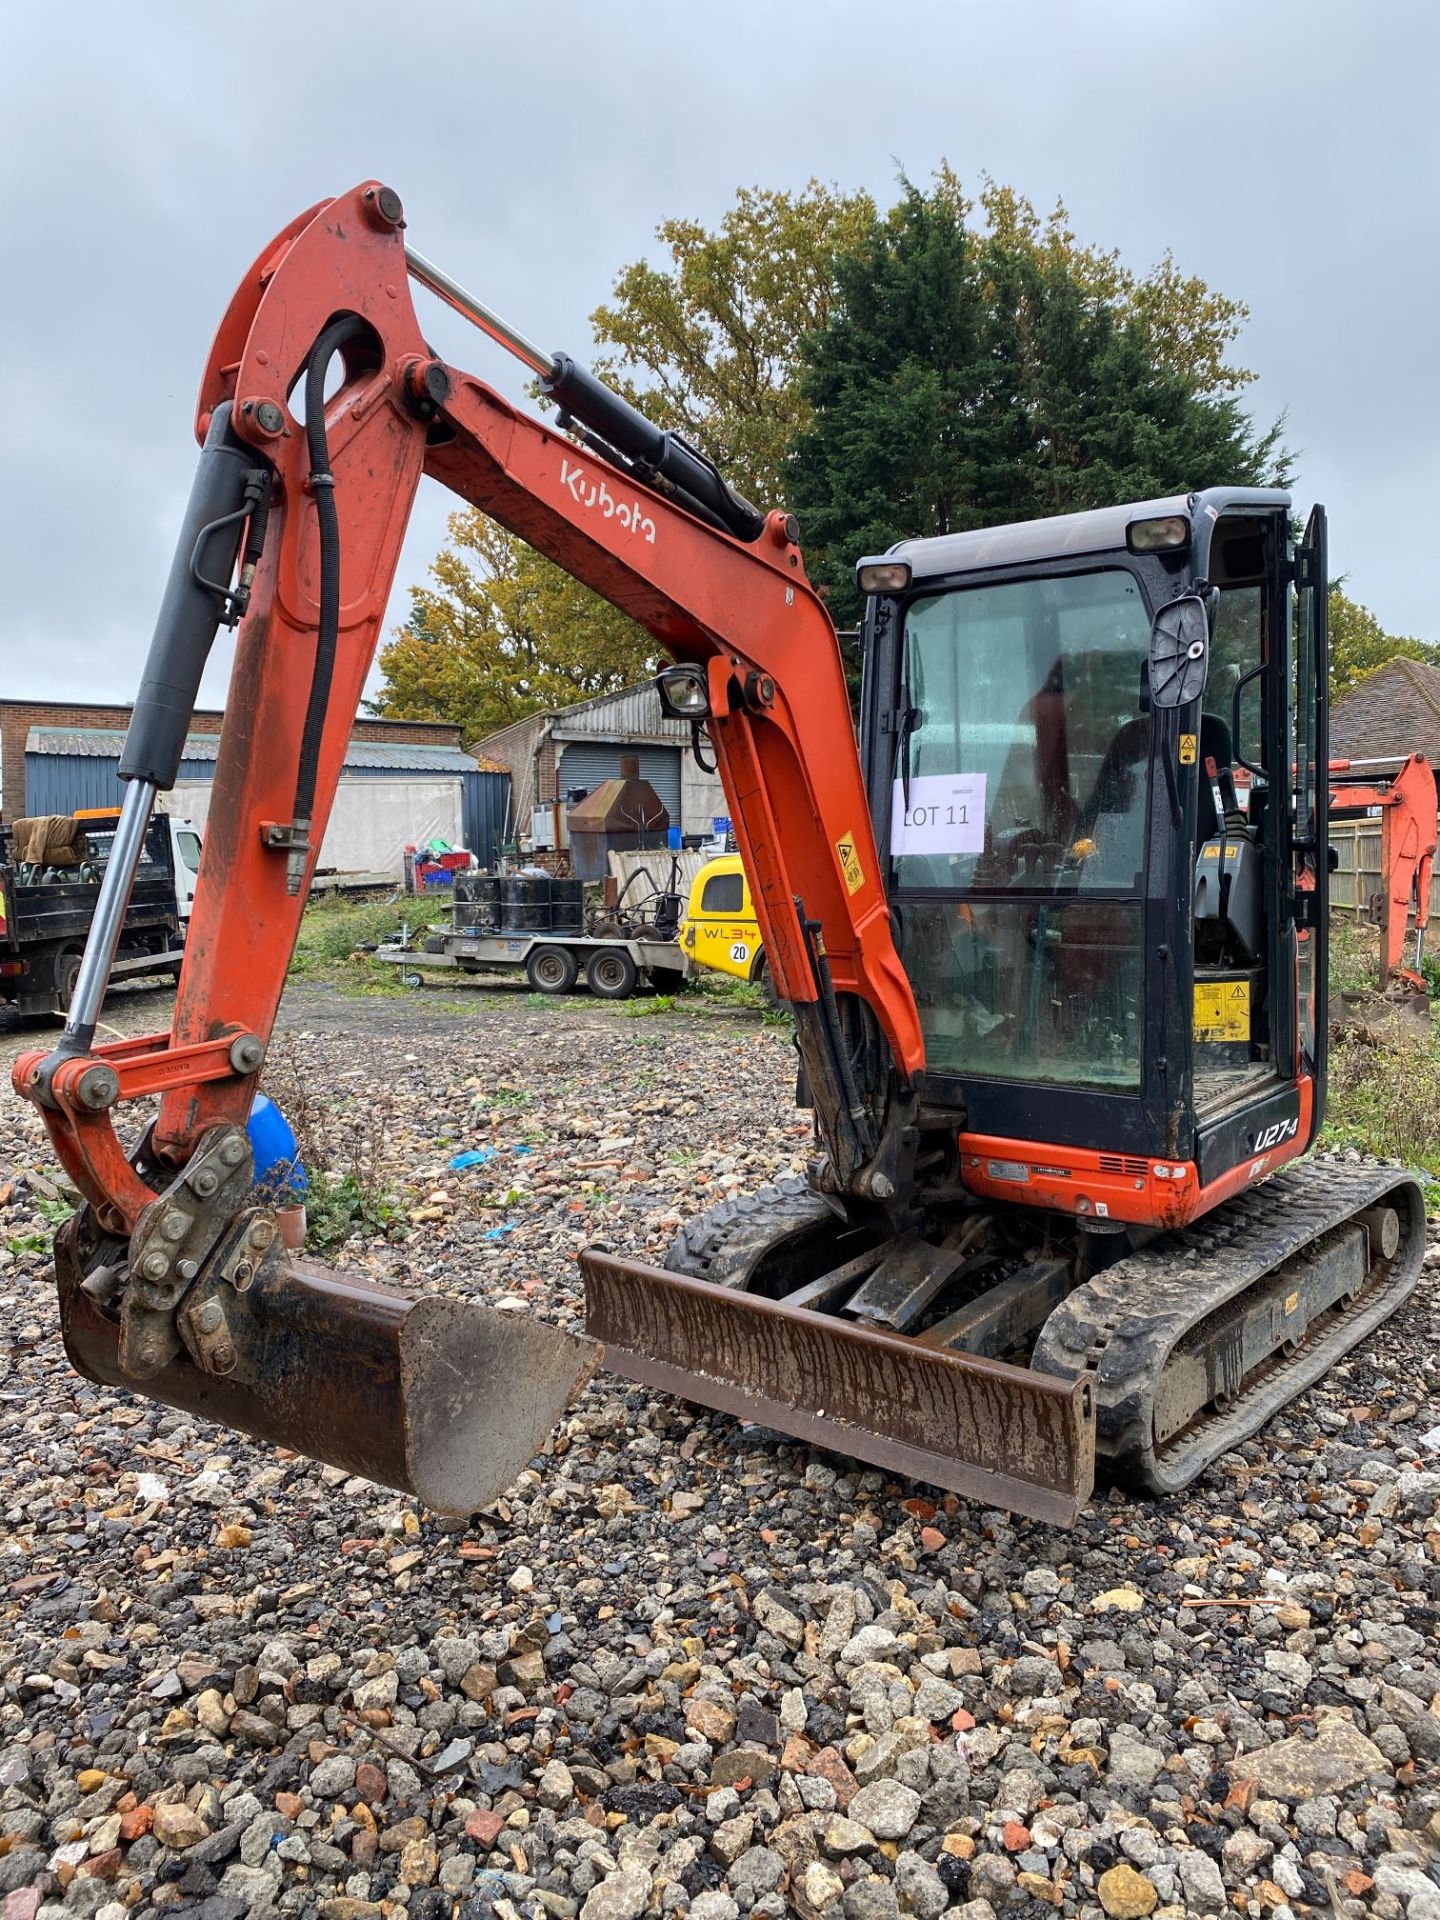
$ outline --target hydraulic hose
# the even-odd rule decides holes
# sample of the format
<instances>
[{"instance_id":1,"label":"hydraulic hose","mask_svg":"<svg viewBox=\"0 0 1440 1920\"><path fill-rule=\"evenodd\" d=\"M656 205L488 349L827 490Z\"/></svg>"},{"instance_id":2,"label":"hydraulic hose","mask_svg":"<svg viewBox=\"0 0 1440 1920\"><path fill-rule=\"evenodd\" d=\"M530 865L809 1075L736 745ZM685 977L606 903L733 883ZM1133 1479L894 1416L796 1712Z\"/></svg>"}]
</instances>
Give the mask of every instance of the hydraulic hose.
<instances>
[{"instance_id":1,"label":"hydraulic hose","mask_svg":"<svg viewBox=\"0 0 1440 1920\"><path fill-rule=\"evenodd\" d=\"M340 593L340 538L324 415L326 377L331 359L342 346L368 333L365 323L354 315L333 321L318 337L307 359L304 390L306 436L310 467L309 483L314 496L318 524L320 567L319 616L316 649L303 731L292 821L299 837L307 837L312 820L320 749L331 691L338 640ZM298 891L303 874L305 849L296 846L291 855L291 891Z\"/></svg>"}]
</instances>

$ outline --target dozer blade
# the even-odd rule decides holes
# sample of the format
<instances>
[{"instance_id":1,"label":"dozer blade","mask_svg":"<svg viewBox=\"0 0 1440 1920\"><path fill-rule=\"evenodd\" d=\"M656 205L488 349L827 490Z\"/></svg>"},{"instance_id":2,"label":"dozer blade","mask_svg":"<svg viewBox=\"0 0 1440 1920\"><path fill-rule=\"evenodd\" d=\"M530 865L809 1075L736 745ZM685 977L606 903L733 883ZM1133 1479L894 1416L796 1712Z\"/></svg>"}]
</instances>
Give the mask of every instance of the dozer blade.
<instances>
[{"instance_id":1,"label":"dozer blade","mask_svg":"<svg viewBox=\"0 0 1440 1920\"><path fill-rule=\"evenodd\" d=\"M65 1349L77 1371L100 1384L136 1392L415 1496L434 1511L463 1515L481 1509L512 1484L600 1364L594 1342L519 1314L437 1295L414 1300L302 1259L291 1262L283 1277L262 1270L234 1321L237 1364L223 1377L198 1369L183 1351L158 1372L138 1381L119 1365L119 1322L85 1291L73 1220L56 1237L56 1267Z\"/></svg>"},{"instance_id":2,"label":"dozer blade","mask_svg":"<svg viewBox=\"0 0 1440 1920\"><path fill-rule=\"evenodd\" d=\"M900 1336L644 1264L587 1251L579 1257L586 1289L588 1331L604 1343L606 1369L892 1472L1053 1524L1071 1526L1093 1490L1096 1412L1091 1378L1060 1381L994 1360L925 1347Z\"/></svg>"}]
</instances>

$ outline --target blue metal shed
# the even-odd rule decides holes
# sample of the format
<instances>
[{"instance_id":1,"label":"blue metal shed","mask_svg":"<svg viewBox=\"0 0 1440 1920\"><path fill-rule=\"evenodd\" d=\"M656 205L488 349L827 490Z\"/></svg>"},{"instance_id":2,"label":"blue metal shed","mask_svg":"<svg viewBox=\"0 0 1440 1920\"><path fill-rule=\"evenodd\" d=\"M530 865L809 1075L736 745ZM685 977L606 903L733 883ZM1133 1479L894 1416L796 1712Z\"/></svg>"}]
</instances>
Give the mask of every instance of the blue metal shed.
<instances>
[{"instance_id":1,"label":"blue metal shed","mask_svg":"<svg viewBox=\"0 0 1440 1920\"><path fill-rule=\"evenodd\" d=\"M397 779L406 776L440 778L451 776L459 782L464 838L483 865L493 865L506 824L510 775L480 770L474 758L457 748L362 740L351 741L344 765L344 779ZM119 805L123 793L117 770L125 735L119 730L31 727L26 740L26 812L32 815L68 814L80 809ZM219 740L217 734L188 735L178 781L207 783L212 779Z\"/></svg>"}]
</instances>

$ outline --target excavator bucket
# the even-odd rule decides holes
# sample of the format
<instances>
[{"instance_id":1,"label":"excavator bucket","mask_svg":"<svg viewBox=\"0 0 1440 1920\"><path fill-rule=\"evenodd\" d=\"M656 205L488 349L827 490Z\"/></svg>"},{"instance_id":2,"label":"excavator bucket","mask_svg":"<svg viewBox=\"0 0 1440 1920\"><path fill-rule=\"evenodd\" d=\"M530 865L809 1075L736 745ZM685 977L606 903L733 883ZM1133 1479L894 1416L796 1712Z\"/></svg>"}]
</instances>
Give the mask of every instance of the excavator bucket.
<instances>
[{"instance_id":1,"label":"excavator bucket","mask_svg":"<svg viewBox=\"0 0 1440 1920\"><path fill-rule=\"evenodd\" d=\"M797 1306L595 1251L579 1257L586 1288L588 1330L604 1343L606 1369L805 1441L997 1507L1063 1526L1072 1525L1094 1488L1096 1427L1092 1376L1064 1381L988 1358L957 1353Z\"/></svg>"},{"instance_id":2,"label":"excavator bucket","mask_svg":"<svg viewBox=\"0 0 1440 1920\"><path fill-rule=\"evenodd\" d=\"M526 1316L439 1295L414 1300L302 1259L262 1268L252 1288L233 1302L226 1335L233 1336L234 1366L224 1376L201 1370L183 1349L158 1371L137 1380L120 1365L120 1322L95 1295L77 1251L77 1222L72 1219L56 1238L56 1267L65 1349L76 1370L100 1384L133 1391L408 1493L438 1512L464 1514L480 1510L513 1483L600 1364L596 1343Z\"/></svg>"}]
</instances>

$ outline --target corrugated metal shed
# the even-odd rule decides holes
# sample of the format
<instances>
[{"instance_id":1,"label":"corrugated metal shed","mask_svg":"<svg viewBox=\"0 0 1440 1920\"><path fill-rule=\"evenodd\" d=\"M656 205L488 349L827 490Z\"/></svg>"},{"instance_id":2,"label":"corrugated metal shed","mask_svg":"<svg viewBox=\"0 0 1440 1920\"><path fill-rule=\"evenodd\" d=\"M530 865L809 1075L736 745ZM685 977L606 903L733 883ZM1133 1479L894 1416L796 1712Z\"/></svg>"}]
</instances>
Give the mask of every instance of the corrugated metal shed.
<instances>
[{"instance_id":1,"label":"corrugated metal shed","mask_svg":"<svg viewBox=\"0 0 1440 1920\"><path fill-rule=\"evenodd\" d=\"M458 748L401 743L350 742L344 764L346 772L394 772L463 773L476 771L476 760ZM126 736L118 730L31 727L26 740L27 764L30 757L118 759ZM193 734L186 737L183 760L202 765L213 764L218 755L219 735Z\"/></svg>"},{"instance_id":2,"label":"corrugated metal shed","mask_svg":"<svg viewBox=\"0 0 1440 1920\"><path fill-rule=\"evenodd\" d=\"M614 751L609 759L592 762L597 780L616 772L612 755L621 751L640 751L644 776L660 788L675 822L681 821L681 757L690 744L690 723L665 716L652 680L558 710L541 711L514 722L479 742L478 753L511 769L514 816L522 832L528 830L532 807L552 799L550 778L539 779L539 765L548 741L553 743L556 759L566 756L573 771L581 765L583 754L572 754L574 747L588 748L604 743ZM562 774L558 784L562 794L566 783ZM656 756L647 764L647 750Z\"/></svg>"},{"instance_id":3,"label":"corrugated metal shed","mask_svg":"<svg viewBox=\"0 0 1440 1920\"><path fill-rule=\"evenodd\" d=\"M510 782L508 774L481 770L473 757L454 747L363 741L350 743L343 768L346 780L412 777L457 778L460 788L465 841L484 864L493 864L507 826ZM26 740L26 811L32 814L69 813L77 809L119 805L123 790L116 771L125 735L119 730L31 727ZM180 782L207 783L212 780L220 736L194 733L187 738L178 777Z\"/></svg>"},{"instance_id":4,"label":"corrugated metal shed","mask_svg":"<svg viewBox=\"0 0 1440 1920\"><path fill-rule=\"evenodd\" d=\"M599 738L637 744L689 745L690 723L664 715L653 680L611 694L603 695L553 714L551 731L557 741Z\"/></svg>"},{"instance_id":5,"label":"corrugated metal shed","mask_svg":"<svg viewBox=\"0 0 1440 1920\"><path fill-rule=\"evenodd\" d=\"M562 799L574 788L591 792L602 783L619 775L621 757L631 753L638 759L640 776L653 786L671 822L678 825L681 817L681 772L679 751L672 747L657 747L597 740L565 744L559 757L557 782Z\"/></svg>"}]
</instances>

